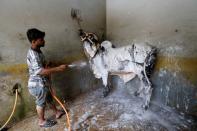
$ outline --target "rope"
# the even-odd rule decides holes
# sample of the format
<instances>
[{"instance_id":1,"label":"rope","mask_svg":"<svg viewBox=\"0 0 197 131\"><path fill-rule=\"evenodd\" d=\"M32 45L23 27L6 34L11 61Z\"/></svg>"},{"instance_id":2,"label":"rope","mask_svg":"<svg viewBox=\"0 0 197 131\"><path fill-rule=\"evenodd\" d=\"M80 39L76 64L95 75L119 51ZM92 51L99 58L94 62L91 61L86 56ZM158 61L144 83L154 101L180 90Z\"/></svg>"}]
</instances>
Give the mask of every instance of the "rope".
<instances>
[{"instance_id":1,"label":"rope","mask_svg":"<svg viewBox=\"0 0 197 131\"><path fill-rule=\"evenodd\" d=\"M70 121L68 113L66 110L66 109L60 100L56 97L52 91L51 87L49 88L52 95L54 99L58 102L65 112L66 113L66 117L68 126L68 131L71 131Z\"/></svg>"},{"instance_id":2,"label":"rope","mask_svg":"<svg viewBox=\"0 0 197 131\"><path fill-rule=\"evenodd\" d=\"M151 82L149 80L146 73L146 62L144 62L143 70L144 72L145 77L149 85L150 85Z\"/></svg>"},{"instance_id":3,"label":"rope","mask_svg":"<svg viewBox=\"0 0 197 131\"><path fill-rule=\"evenodd\" d=\"M8 119L5 123L0 129L1 130L5 129L4 128L8 123L12 117L14 113L16 107L18 95L18 90L16 88L15 94L16 92L15 99L14 106L11 114Z\"/></svg>"}]
</instances>

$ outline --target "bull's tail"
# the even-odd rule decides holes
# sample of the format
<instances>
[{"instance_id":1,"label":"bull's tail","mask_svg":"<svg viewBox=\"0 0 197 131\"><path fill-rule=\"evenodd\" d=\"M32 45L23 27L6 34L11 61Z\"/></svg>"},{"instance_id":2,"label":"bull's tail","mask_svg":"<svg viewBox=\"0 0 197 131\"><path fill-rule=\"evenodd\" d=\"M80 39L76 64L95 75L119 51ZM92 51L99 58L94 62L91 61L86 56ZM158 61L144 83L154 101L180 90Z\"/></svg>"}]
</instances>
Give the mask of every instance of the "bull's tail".
<instances>
[{"instance_id":1,"label":"bull's tail","mask_svg":"<svg viewBox=\"0 0 197 131\"><path fill-rule=\"evenodd\" d=\"M148 54L145 60L143 67L143 73L146 80L148 84L151 84L150 80L149 80L154 68L155 63L156 59L156 56L157 52L156 48L153 48Z\"/></svg>"}]
</instances>

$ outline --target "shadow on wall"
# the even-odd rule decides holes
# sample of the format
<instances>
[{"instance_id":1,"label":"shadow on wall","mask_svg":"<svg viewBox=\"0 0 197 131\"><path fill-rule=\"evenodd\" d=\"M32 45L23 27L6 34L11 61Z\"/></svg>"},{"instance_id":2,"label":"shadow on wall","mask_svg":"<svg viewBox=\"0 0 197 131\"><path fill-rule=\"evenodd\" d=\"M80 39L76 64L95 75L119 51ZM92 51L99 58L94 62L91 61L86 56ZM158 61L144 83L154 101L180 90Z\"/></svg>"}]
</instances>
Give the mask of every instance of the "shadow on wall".
<instances>
[{"instance_id":1,"label":"shadow on wall","mask_svg":"<svg viewBox=\"0 0 197 131\"><path fill-rule=\"evenodd\" d=\"M75 99L79 94L91 91L93 89L97 88L102 87L102 82L94 77L93 74L88 66L85 67L81 69L71 68L73 69L68 69L64 72L60 74L57 74L53 75L53 85L55 89L57 94L59 94L61 99L68 100Z\"/></svg>"}]
</instances>

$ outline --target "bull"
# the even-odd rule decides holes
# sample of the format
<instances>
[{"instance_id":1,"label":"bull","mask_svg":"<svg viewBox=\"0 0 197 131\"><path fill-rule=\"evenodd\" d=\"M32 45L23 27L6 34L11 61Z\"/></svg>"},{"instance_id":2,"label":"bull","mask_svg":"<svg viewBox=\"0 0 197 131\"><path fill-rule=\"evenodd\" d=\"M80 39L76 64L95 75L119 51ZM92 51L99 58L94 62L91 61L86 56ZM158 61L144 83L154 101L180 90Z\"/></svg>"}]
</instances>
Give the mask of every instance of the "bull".
<instances>
[{"instance_id":1,"label":"bull","mask_svg":"<svg viewBox=\"0 0 197 131\"><path fill-rule=\"evenodd\" d=\"M134 93L137 97L138 95L143 96L144 100L143 108L147 109L149 106L153 88L150 79L151 74L153 70L155 61L156 59L156 48L152 46L147 43L135 43L125 46L117 48L116 49L110 41L104 41L101 43L98 42L98 37L93 33L89 33L85 32L81 29L80 28L79 33L80 38L83 43L84 52L87 57L89 61L90 66L96 78L100 79L101 77L104 86L103 95L105 97L107 96L110 91L109 80L108 82L109 76L110 75L117 75L126 83L131 80L135 77L137 76L140 80L141 84L139 88L139 89Z\"/></svg>"}]
</instances>

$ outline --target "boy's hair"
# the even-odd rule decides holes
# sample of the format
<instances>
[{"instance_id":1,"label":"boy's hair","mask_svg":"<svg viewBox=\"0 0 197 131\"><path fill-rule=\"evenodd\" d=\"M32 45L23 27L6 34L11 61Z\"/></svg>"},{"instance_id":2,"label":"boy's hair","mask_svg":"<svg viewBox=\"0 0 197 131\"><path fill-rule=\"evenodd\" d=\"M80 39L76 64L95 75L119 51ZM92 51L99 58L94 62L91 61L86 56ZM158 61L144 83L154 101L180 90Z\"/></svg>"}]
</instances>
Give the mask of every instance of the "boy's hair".
<instances>
[{"instance_id":1,"label":"boy's hair","mask_svg":"<svg viewBox=\"0 0 197 131\"><path fill-rule=\"evenodd\" d=\"M45 32L43 32L35 28L31 28L33 29L28 29L26 35L27 33L27 37L30 42L31 44L33 40L36 40L40 38L44 38L45 36Z\"/></svg>"}]
</instances>

